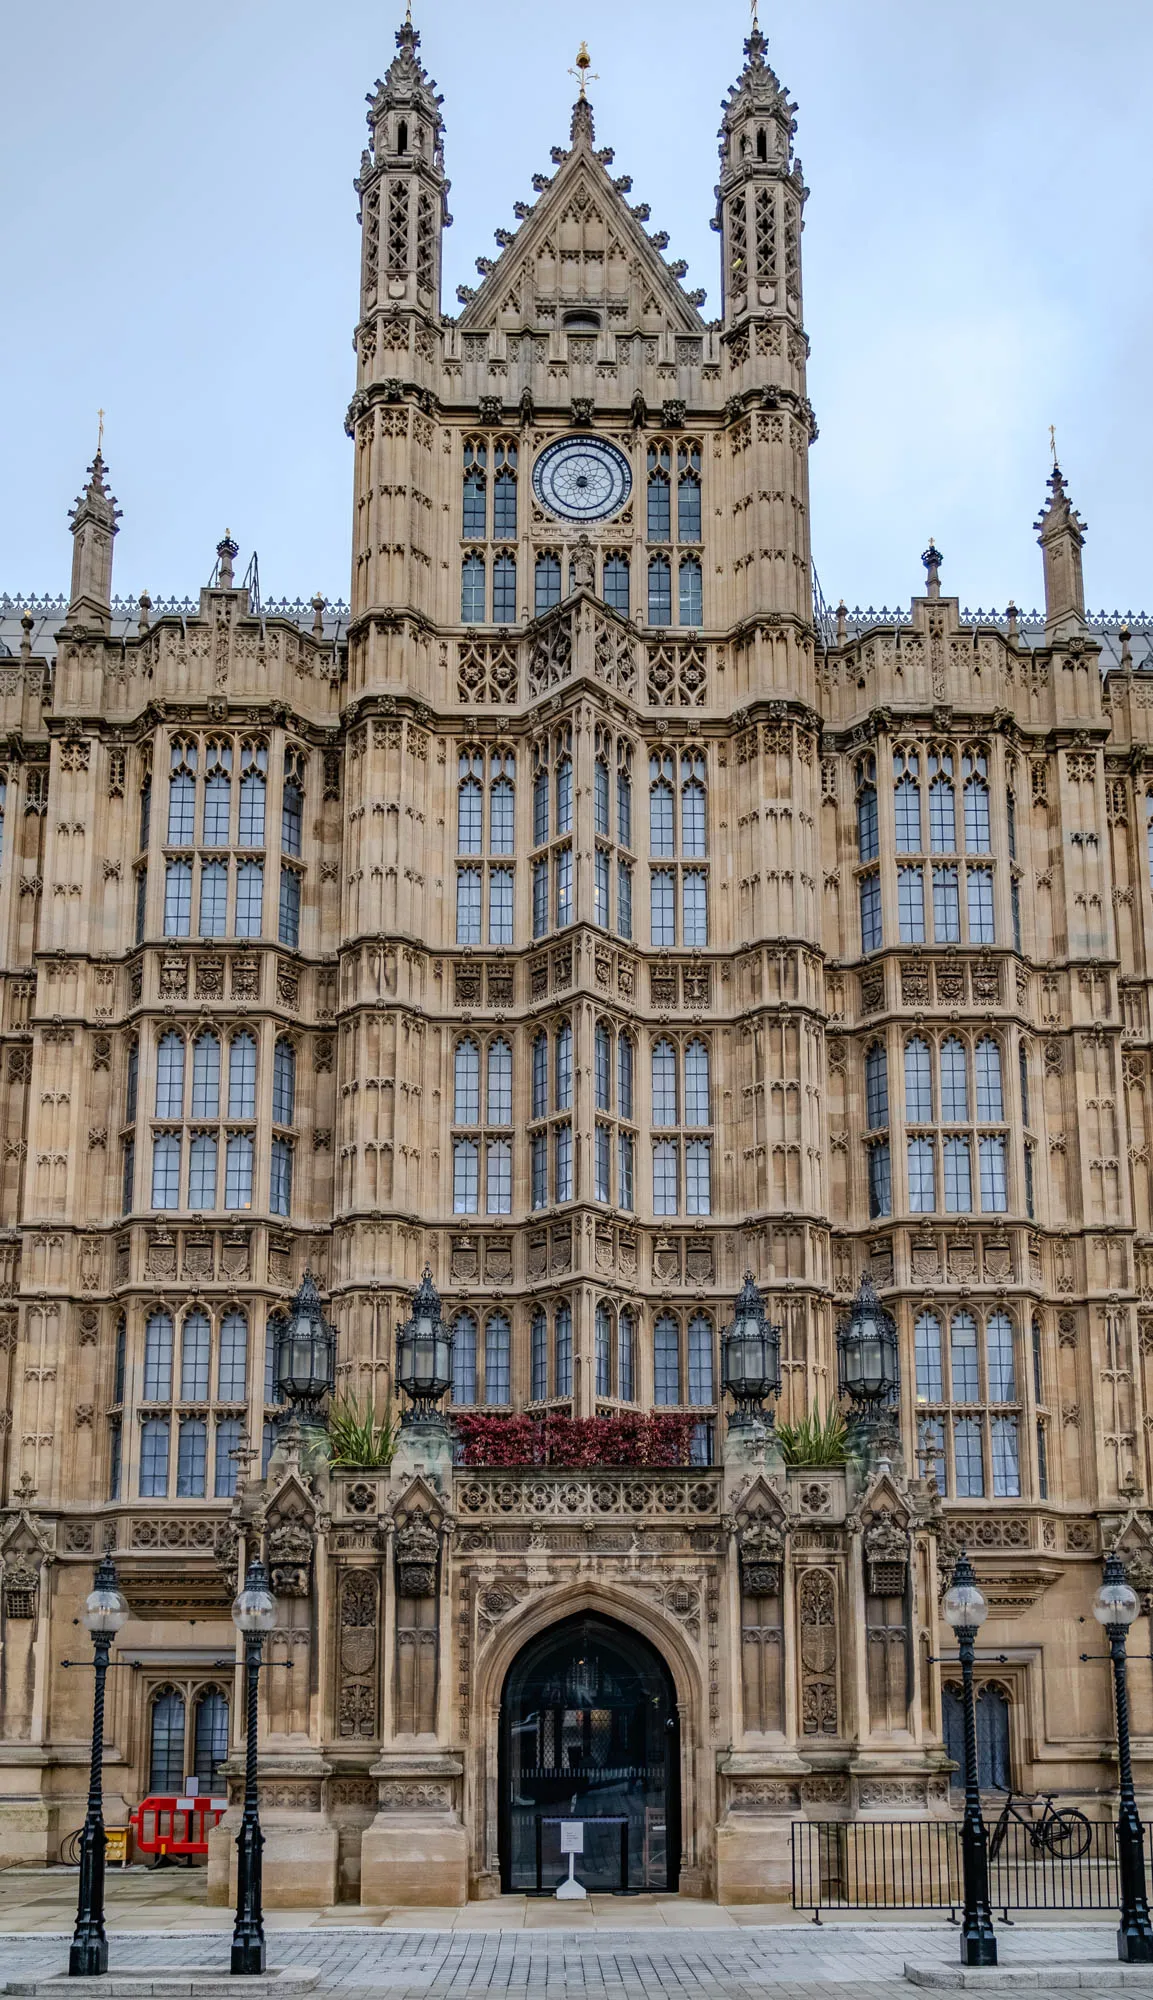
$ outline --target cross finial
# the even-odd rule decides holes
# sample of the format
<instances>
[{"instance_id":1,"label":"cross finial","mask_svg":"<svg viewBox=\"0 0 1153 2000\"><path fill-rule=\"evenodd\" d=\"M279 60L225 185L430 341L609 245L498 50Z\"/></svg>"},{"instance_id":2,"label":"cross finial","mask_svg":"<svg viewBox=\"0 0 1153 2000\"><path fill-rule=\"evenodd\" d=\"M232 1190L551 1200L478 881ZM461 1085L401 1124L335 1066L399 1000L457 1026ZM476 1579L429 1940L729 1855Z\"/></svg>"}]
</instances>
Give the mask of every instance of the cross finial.
<instances>
[{"instance_id":1,"label":"cross finial","mask_svg":"<svg viewBox=\"0 0 1153 2000\"><path fill-rule=\"evenodd\" d=\"M751 0L751 23L753 32L759 33L759 25L758 0Z\"/></svg>"},{"instance_id":2,"label":"cross finial","mask_svg":"<svg viewBox=\"0 0 1153 2000\"><path fill-rule=\"evenodd\" d=\"M591 73L591 60L586 41L582 40L575 61L575 67L571 67L568 73L579 78L579 97L583 100L586 96L586 80L600 80L599 73Z\"/></svg>"},{"instance_id":3,"label":"cross finial","mask_svg":"<svg viewBox=\"0 0 1153 2000\"><path fill-rule=\"evenodd\" d=\"M98 454L102 449L102 444L104 424L105 410L101 407L98 411Z\"/></svg>"},{"instance_id":4,"label":"cross finial","mask_svg":"<svg viewBox=\"0 0 1153 2000\"><path fill-rule=\"evenodd\" d=\"M1052 457L1055 468L1058 462L1055 432L1055 426L1050 423L1049 430Z\"/></svg>"}]
</instances>

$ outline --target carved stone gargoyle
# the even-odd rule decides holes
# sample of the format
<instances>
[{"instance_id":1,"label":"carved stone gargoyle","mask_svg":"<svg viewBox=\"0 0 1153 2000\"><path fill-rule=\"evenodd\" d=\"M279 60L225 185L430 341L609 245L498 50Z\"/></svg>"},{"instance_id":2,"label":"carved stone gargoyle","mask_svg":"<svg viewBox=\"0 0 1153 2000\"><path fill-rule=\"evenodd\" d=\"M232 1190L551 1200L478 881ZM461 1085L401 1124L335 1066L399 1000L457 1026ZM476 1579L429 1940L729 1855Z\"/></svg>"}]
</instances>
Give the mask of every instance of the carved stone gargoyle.
<instances>
[{"instance_id":1,"label":"carved stone gargoyle","mask_svg":"<svg viewBox=\"0 0 1153 2000\"><path fill-rule=\"evenodd\" d=\"M426 1597L435 1594L440 1537L429 1513L419 1505L398 1524L395 1536L395 1550L398 1594L408 1597Z\"/></svg>"}]
</instances>

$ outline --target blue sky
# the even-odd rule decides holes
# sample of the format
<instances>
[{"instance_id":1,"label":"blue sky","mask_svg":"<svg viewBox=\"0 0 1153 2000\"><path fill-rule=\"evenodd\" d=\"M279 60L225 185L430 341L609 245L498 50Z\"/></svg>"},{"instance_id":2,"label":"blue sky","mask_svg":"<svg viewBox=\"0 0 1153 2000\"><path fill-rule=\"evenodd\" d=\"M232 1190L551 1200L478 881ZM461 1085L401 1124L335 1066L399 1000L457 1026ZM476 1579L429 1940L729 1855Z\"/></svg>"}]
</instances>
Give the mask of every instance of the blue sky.
<instances>
[{"instance_id":1,"label":"blue sky","mask_svg":"<svg viewBox=\"0 0 1153 2000\"><path fill-rule=\"evenodd\" d=\"M1089 536L1084 563L1092 608L1153 608L1148 467L1153 453L1153 158L1148 117L1153 11L1147 0L945 0L765 0L761 16L774 66L799 103L798 147L811 191L804 245L811 392L822 431L812 459L815 558L826 596L853 604L907 603L930 532L945 552L944 585L970 605L1034 604L1041 585L1032 523L1044 494L1050 422ZM0 346L0 592L66 587L71 556L66 520L106 408L106 452L124 517L116 551L116 587L185 593L206 580L224 526L260 558L264 594L347 595L351 460L342 420L352 386L358 255L353 179L364 139L364 93L390 61L398 9L363 0L237 0L217 11L188 0L53 0L8 12L5 58L10 81L0 139L0 251L7 276ZM746 0L552 0L415 0L426 63L444 92L453 225L446 238L445 309L503 225L567 133L575 47L589 39L598 135L681 257L717 312L717 237L710 231L720 102L740 64Z\"/></svg>"}]
</instances>

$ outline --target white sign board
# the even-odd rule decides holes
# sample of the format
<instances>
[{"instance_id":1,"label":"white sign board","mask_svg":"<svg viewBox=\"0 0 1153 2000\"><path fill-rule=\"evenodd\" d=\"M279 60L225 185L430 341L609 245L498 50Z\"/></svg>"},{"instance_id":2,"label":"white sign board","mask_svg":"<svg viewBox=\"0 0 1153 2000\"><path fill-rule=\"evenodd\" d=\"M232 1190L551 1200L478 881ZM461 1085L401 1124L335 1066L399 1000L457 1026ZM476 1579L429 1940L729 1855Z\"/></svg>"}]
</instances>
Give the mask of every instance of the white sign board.
<instances>
[{"instance_id":1,"label":"white sign board","mask_svg":"<svg viewBox=\"0 0 1153 2000\"><path fill-rule=\"evenodd\" d=\"M583 1854L583 1821L562 1821L560 1825L560 1854Z\"/></svg>"}]
</instances>

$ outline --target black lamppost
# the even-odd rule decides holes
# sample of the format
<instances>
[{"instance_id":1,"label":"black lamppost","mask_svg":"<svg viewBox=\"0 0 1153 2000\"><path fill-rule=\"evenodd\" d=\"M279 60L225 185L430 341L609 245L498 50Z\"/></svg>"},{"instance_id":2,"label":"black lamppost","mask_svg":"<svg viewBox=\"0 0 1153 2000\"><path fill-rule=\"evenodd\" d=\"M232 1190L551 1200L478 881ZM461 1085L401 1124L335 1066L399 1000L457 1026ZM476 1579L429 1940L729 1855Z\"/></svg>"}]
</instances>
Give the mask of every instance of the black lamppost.
<instances>
[{"instance_id":1,"label":"black lamppost","mask_svg":"<svg viewBox=\"0 0 1153 2000\"><path fill-rule=\"evenodd\" d=\"M279 1328L275 1357L275 1384L280 1399L288 1404L292 1415L306 1427L317 1427L319 1404L335 1385L336 1333L324 1317L318 1287L308 1271L289 1306L289 1315Z\"/></svg>"},{"instance_id":2,"label":"black lamppost","mask_svg":"<svg viewBox=\"0 0 1153 2000\"><path fill-rule=\"evenodd\" d=\"M781 1386L780 1328L767 1319L764 1299L751 1273L747 1272L736 1304L734 1320L721 1336L722 1385L733 1397L736 1406L729 1416L730 1428L746 1428L758 1422L772 1427L772 1413L764 1411L765 1398L779 1396Z\"/></svg>"},{"instance_id":3,"label":"black lamppost","mask_svg":"<svg viewBox=\"0 0 1153 2000\"><path fill-rule=\"evenodd\" d=\"M976 1634L987 1616L988 1606L978 1587L967 1553L960 1553L943 1604L944 1616L956 1634L962 1670L965 1763L965 1807L962 1831L962 1854L964 1905L961 1933L961 1960L965 1966L993 1966L997 1964L997 1944L992 1922L989 1898L987 1837L981 1810L977 1753L973 1668Z\"/></svg>"},{"instance_id":4,"label":"black lamppost","mask_svg":"<svg viewBox=\"0 0 1153 2000\"><path fill-rule=\"evenodd\" d=\"M97 1976L108 1972L108 1947L104 1924L105 1844L102 1786L105 1687L111 1641L129 1615L127 1604L119 1589L116 1568L110 1555L106 1554L95 1572L94 1587L88 1596L81 1619L94 1638L95 1678L89 1791L80 1847L80 1869L77 1919L69 1957L70 1976Z\"/></svg>"},{"instance_id":5,"label":"black lamppost","mask_svg":"<svg viewBox=\"0 0 1153 2000\"><path fill-rule=\"evenodd\" d=\"M264 1840L259 1821L257 1780L258 1762L258 1683L264 1635L275 1624L276 1603L268 1589L264 1564L256 1557L248 1565L244 1585L231 1607L234 1622L244 1636L246 1676L246 1752L242 1822L236 1841L238 1856L236 1914L231 1953L231 1972L239 1975L265 1972L265 1946L262 1903L262 1852Z\"/></svg>"},{"instance_id":6,"label":"black lamppost","mask_svg":"<svg viewBox=\"0 0 1153 2000\"><path fill-rule=\"evenodd\" d=\"M441 1318L441 1300L433 1281L430 1266L426 1265L420 1285L413 1296L411 1316L397 1327L397 1354L396 1381L409 1397L412 1407L403 1412L401 1426L424 1424L443 1426L444 1420L438 1405L452 1382L453 1333Z\"/></svg>"},{"instance_id":7,"label":"black lamppost","mask_svg":"<svg viewBox=\"0 0 1153 2000\"><path fill-rule=\"evenodd\" d=\"M837 1329L839 1392L851 1402L858 1428L880 1445L882 1414L898 1400L900 1381L899 1347L895 1320L880 1304L870 1276L863 1274L848 1317ZM899 1442L894 1432L892 1443Z\"/></svg>"},{"instance_id":8,"label":"black lamppost","mask_svg":"<svg viewBox=\"0 0 1153 2000\"><path fill-rule=\"evenodd\" d=\"M1094 1599L1092 1612L1105 1631L1113 1664L1119 1767L1118 1855L1120 1891L1120 1922L1118 1932L1118 1958L1125 1962L1153 1963L1153 1935L1145 1885L1144 1834L1136 1803L1132 1776L1127 1686L1126 1640L1128 1628L1140 1613L1139 1597L1127 1581L1123 1560L1114 1551L1105 1557L1102 1583Z\"/></svg>"}]
</instances>

